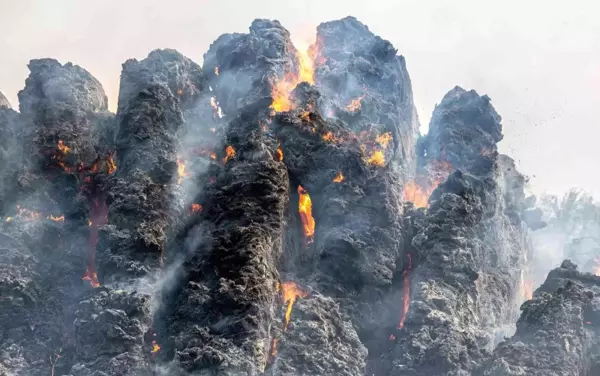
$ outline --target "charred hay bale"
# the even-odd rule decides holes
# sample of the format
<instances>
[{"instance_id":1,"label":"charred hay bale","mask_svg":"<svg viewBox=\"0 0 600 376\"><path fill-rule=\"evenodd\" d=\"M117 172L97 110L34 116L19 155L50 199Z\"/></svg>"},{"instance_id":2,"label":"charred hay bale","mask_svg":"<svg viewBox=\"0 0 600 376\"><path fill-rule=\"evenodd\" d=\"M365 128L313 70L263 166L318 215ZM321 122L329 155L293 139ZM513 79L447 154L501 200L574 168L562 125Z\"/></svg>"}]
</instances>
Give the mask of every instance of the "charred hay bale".
<instances>
[{"instance_id":1,"label":"charred hay bale","mask_svg":"<svg viewBox=\"0 0 600 376\"><path fill-rule=\"evenodd\" d=\"M276 352L266 374L276 376L317 375L325 376L330 375L358 376L364 375L367 350L360 340L351 322L344 318L340 311L339 306L333 299L324 297L316 292L296 301L293 308L293 317L287 329L277 335Z\"/></svg>"},{"instance_id":2,"label":"charred hay bale","mask_svg":"<svg viewBox=\"0 0 600 376\"><path fill-rule=\"evenodd\" d=\"M499 344L490 358L476 374L484 376L506 376L527 375L540 376L593 374L598 368L598 350L600 327L600 304L598 296L600 289L600 278L587 273L581 273L576 270L576 266L567 260L558 268L551 271L543 285L536 291L533 298L522 305L522 314L517 323L517 331L514 336Z\"/></svg>"}]
</instances>

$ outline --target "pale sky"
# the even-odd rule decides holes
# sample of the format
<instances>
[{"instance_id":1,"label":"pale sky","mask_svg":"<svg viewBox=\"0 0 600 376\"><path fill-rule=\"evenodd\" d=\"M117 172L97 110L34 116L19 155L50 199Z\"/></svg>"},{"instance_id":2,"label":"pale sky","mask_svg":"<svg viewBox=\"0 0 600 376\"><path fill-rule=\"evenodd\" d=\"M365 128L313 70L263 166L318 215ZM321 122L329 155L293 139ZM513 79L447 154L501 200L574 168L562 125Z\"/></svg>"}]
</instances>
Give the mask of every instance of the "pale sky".
<instances>
[{"instance_id":1,"label":"pale sky","mask_svg":"<svg viewBox=\"0 0 600 376\"><path fill-rule=\"evenodd\" d=\"M361 0L169 0L0 0L0 89L16 109L18 91L23 88L28 71L26 65L31 58L52 57L63 63L70 61L85 68L101 81L114 111L116 103L121 65L127 58L143 59L152 49L173 47L199 63L208 47L221 33L246 31L254 18L278 19L292 33L293 39L313 42L315 26L321 22L353 15L384 39L390 40L407 61L420 118L425 130L434 106L455 85L487 94L503 119L505 139L500 144L501 151L513 157L521 171L530 176L534 192L562 193L572 187L580 187L600 199L600 5L597 0Z\"/></svg>"}]
</instances>

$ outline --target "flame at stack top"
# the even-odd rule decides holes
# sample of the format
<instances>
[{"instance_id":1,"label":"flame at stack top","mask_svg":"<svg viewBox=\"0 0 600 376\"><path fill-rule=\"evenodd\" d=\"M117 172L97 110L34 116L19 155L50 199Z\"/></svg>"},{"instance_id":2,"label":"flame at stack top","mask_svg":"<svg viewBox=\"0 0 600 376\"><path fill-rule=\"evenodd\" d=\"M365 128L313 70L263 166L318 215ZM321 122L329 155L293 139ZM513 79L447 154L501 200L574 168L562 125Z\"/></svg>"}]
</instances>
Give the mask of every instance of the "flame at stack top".
<instances>
[{"instance_id":1,"label":"flame at stack top","mask_svg":"<svg viewBox=\"0 0 600 376\"><path fill-rule=\"evenodd\" d=\"M293 72L286 73L283 78L278 80L272 84L271 94L273 101L271 108L277 112L283 112L292 110L293 106L290 95L299 83L306 82L312 85L315 83L314 78L314 60L315 54L309 52L309 47L305 44L300 44L296 55L299 65L297 73Z\"/></svg>"},{"instance_id":2,"label":"flame at stack top","mask_svg":"<svg viewBox=\"0 0 600 376\"><path fill-rule=\"evenodd\" d=\"M298 186L298 190L299 200L298 208L301 220L303 224L303 228L304 234L306 238L309 243L313 241L314 237L315 229L315 223L314 219L312 215L312 204L311 199L308 193L302 186Z\"/></svg>"},{"instance_id":3,"label":"flame at stack top","mask_svg":"<svg viewBox=\"0 0 600 376\"><path fill-rule=\"evenodd\" d=\"M290 321L292 309L295 302L298 297L305 298L308 294L302 290L293 282L284 282L282 285L284 303L287 303L287 306L285 316L285 323L284 330L286 330Z\"/></svg>"}]
</instances>

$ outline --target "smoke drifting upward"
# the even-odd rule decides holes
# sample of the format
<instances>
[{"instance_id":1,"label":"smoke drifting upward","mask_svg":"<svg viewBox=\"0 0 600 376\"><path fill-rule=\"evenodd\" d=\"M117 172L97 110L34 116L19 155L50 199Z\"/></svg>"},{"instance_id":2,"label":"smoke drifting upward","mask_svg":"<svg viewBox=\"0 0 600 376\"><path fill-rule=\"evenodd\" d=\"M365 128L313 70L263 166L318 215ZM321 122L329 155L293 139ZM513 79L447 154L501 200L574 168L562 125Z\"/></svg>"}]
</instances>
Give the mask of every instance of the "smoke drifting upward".
<instances>
[{"instance_id":1,"label":"smoke drifting upward","mask_svg":"<svg viewBox=\"0 0 600 376\"><path fill-rule=\"evenodd\" d=\"M288 31L277 21L257 19L247 33L223 34L208 48L202 67L174 50L154 50L144 59L124 62L116 116L108 112L104 92L98 81L81 67L48 59L33 60L17 113L0 94L0 99L0 181L0 318L4 324L0 330L0 374L97 376L186 375L474 375L590 375L600 368L595 351L600 345L600 276L600 249L597 237L600 210L588 197L573 194L563 199L525 197L526 177L518 172L511 157L498 154L497 143L503 138L501 118L486 95L456 87L448 92L434 111L427 136L421 136L406 61L389 42L377 36L354 17L319 24L312 46L295 46ZM559 261L565 254L582 264L582 273L568 260L544 277ZM551 240L566 251L543 248Z\"/></svg>"}]
</instances>

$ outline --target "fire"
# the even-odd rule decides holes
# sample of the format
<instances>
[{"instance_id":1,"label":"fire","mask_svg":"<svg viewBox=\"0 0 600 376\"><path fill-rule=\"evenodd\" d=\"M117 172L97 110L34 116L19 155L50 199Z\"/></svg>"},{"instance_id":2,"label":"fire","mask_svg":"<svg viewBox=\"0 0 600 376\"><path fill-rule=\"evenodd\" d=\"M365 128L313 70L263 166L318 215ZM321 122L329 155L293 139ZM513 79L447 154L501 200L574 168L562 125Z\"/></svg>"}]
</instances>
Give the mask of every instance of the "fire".
<instances>
[{"instance_id":1,"label":"fire","mask_svg":"<svg viewBox=\"0 0 600 376\"><path fill-rule=\"evenodd\" d=\"M217 66L214 67L214 72L216 76L219 76L219 67Z\"/></svg>"},{"instance_id":2,"label":"fire","mask_svg":"<svg viewBox=\"0 0 600 376\"><path fill-rule=\"evenodd\" d=\"M152 343L153 348L152 348L151 352L152 354L157 353L160 349L161 348L155 340L153 340Z\"/></svg>"},{"instance_id":3,"label":"fire","mask_svg":"<svg viewBox=\"0 0 600 376\"><path fill-rule=\"evenodd\" d=\"M292 309L295 302L298 297L305 298L308 294L302 290L293 282L284 282L282 285L284 303L287 303L287 306L285 316L285 323L284 330L286 330L288 326L291 316Z\"/></svg>"},{"instance_id":4,"label":"fire","mask_svg":"<svg viewBox=\"0 0 600 376\"><path fill-rule=\"evenodd\" d=\"M210 104L213 109L213 113L220 118L222 118L224 115L221 108L220 108L219 104L216 100L216 96L215 98L214 96L210 98Z\"/></svg>"},{"instance_id":5,"label":"fire","mask_svg":"<svg viewBox=\"0 0 600 376\"><path fill-rule=\"evenodd\" d=\"M334 143L338 143L343 141L343 139L336 137L331 131L327 131L322 137L323 140L327 142Z\"/></svg>"},{"instance_id":6,"label":"fire","mask_svg":"<svg viewBox=\"0 0 600 376\"><path fill-rule=\"evenodd\" d=\"M203 208L202 205L195 203L193 204L192 205L192 212L195 213L199 213L201 212Z\"/></svg>"},{"instance_id":7,"label":"fire","mask_svg":"<svg viewBox=\"0 0 600 376\"><path fill-rule=\"evenodd\" d=\"M284 156L283 151L281 147L282 146L278 146L278 147L276 151L277 160L282 161L283 161Z\"/></svg>"},{"instance_id":8,"label":"fire","mask_svg":"<svg viewBox=\"0 0 600 376\"><path fill-rule=\"evenodd\" d=\"M26 208L21 208L18 204L17 207L17 212L19 217L26 221L40 220L41 214L38 212L33 211Z\"/></svg>"},{"instance_id":9,"label":"fire","mask_svg":"<svg viewBox=\"0 0 600 376\"><path fill-rule=\"evenodd\" d=\"M526 300L531 300L533 297L533 281L527 278L525 278L525 271L521 270L520 284L522 297Z\"/></svg>"},{"instance_id":10,"label":"fire","mask_svg":"<svg viewBox=\"0 0 600 376\"><path fill-rule=\"evenodd\" d=\"M444 181L445 181L453 169L451 162L437 160L430 163L429 176L425 177L420 177L417 181L419 182L410 181L405 184L403 191L403 200L412 202L418 208L426 208L429 204L429 199L434 190Z\"/></svg>"},{"instance_id":11,"label":"fire","mask_svg":"<svg viewBox=\"0 0 600 376\"><path fill-rule=\"evenodd\" d=\"M95 265L95 257L96 245L98 241L98 228L108 222L108 209L104 201L99 201L94 199L91 203L91 211L90 213L91 217L88 221L89 227L90 229L88 241L89 251L89 259L85 274L82 279L90 282L92 287L96 288L100 286Z\"/></svg>"},{"instance_id":12,"label":"fire","mask_svg":"<svg viewBox=\"0 0 600 376\"><path fill-rule=\"evenodd\" d=\"M213 133L217 132L216 131L216 128L212 127L214 128L210 128L210 132Z\"/></svg>"},{"instance_id":13,"label":"fire","mask_svg":"<svg viewBox=\"0 0 600 376\"><path fill-rule=\"evenodd\" d=\"M285 74L284 78L272 84L271 95L273 99L271 106L272 109L277 112L283 112L292 110L293 106L290 97L291 92L295 89L298 84L302 82L306 82L312 85L314 84L314 54L309 53L308 46L304 45L299 48L298 47L296 56L299 64L298 73L290 72Z\"/></svg>"},{"instance_id":14,"label":"fire","mask_svg":"<svg viewBox=\"0 0 600 376\"><path fill-rule=\"evenodd\" d=\"M413 181L410 181L405 184L403 191L403 200L413 202L414 206L418 208L424 208L428 206L429 197L435 188L426 189L417 184Z\"/></svg>"},{"instance_id":15,"label":"fire","mask_svg":"<svg viewBox=\"0 0 600 376\"><path fill-rule=\"evenodd\" d=\"M60 216L56 216L50 215L50 216L46 218L56 222L64 222L65 218L64 215Z\"/></svg>"},{"instance_id":16,"label":"fire","mask_svg":"<svg viewBox=\"0 0 600 376\"><path fill-rule=\"evenodd\" d=\"M107 162L108 174L112 174L116 171L117 167L116 163L114 161L113 156L114 155L110 154L107 160Z\"/></svg>"},{"instance_id":17,"label":"fire","mask_svg":"<svg viewBox=\"0 0 600 376\"><path fill-rule=\"evenodd\" d=\"M210 154L210 158L214 160L218 159L217 158L217 157L215 152L211 152Z\"/></svg>"},{"instance_id":18,"label":"fire","mask_svg":"<svg viewBox=\"0 0 600 376\"><path fill-rule=\"evenodd\" d=\"M308 111L303 111L300 117L303 121L309 122L310 120L310 112Z\"/></svg>"},{"instance_id":19,"label":"fire","mask_svg":"<svg viewBox=\"0 0 600 376\"><path fill-rule=\"evenodd\" d=\"M95 271L90 270L90 267L88 266L84 275L81 280L84 280L89 281L92 287L95 288L100 287L100 284L98 280L97 272Z\"/></svg>"},{"instance_id":20,"label":"fire","mask_svg":"<svg viewBox=\"0 0 600 376\"><path fill-rule=\"evenodd\" d=\"M387 149L389 143L393 138L391 132L389 132L376 136L376 143L380 145L384 150Z\"/></svg>"},{"instance_id":21,"label":"fire","mask_svg":"<svg viewBox=\"0 0 600 376\"><path fill-rule=\"evenodd\" d=\"M345 109L350 112L355 112L361 109L361 103L364 98L365 98L365 94L362 95L362 96L351 100L349 104L345 106Z\"/></svg>"},{"instance_id":22,"label":"fire","mask_svg":"<svg viewBox=\"0 0 600 376\"><path fill-rule=\"evenodd\" d=\"M383 167L385 164L385 156L382 150L376 150L371 154L367 160L367 163L371 165L376 166Z\"/></svg>"},{"instance_id":23,"label":"fire","mask_svg":"<svg viewBox=\"0 0 600 376\"><path fill-rule=\"evenodd\" d=\"M333 179L333 182L338 183L342 182L344 179L344 177L341 171L339 171L337 176Z\"/></svg>"},{"instance_id":24,"label":"fire","mask_svg":"<svg viewBox=\"0 0 600 376\"><path fill-rule=\"evenodd\" d=\"M404 326L405 320L409 309L410 303L410 286L409 275L412 269L412 260L411 255L407 252L408 264L404 270L402 274L403 278L403 287L404 285L403 294L403 309L399 324L398 324L397 328L401 330Z\"/></svg>"},{"instance_id":25,"label":"fire","mask_svg":"<svg viewBox=\"0 0 600 376\"><path fill-rule=\"evenodd\" d=\"M177 160L178 174L178 184L181 184L184 178L190 177L188 172L186 172L186 168L187 162L182 160L178 158Z\"/></svg>"},{"instance_id":26,"label":"fire","mask_svg":"<svg viewBox=\"0 0 600 376\"><path fill-rule=\"evenodd\" d=\"M58 143L58 148L60 152L64 155L68 154L68 153L70 150L70 148L64 144L65 143L61 140L59 140Z\"/></svg>"},{"instance_id":27,"label":"fire","mask_svg":"<svg viewBox=\"0 0 600 376\"><path fill-rule=\"evenodd\" d=\"M183 95L183 91L182 89L178 89L176 93L177 93L177 95L181 96Z\"/></svg>"},{"instance_id":28,"label":"fire","mask_svg":"<svg viewBox=\"0 0 600 376\"><path fill-rule=\"evenodd\" d=\"M595 264L596 264L594 268L594 273L596 276L600 276L600 256L597 256L595 259Z\"/></svg>"},{"instance_id":29,"label":"fire","mask_svg":"<svg viewBox=\"0 0 600 376\"><path fill-rule=\"evenodd\" d=\"M299 201L298 208L301 220L303 224L303 228L304 234L308 242L310 243L314 240L315 227L315 223L314 219L312 215L312 203L309 195L307 191L303 187L299 185L297 190L299 197Z\"/></svg>"},{"instance_id":30,"label":"fire","mask_svg":"<svg viewBox=\"0 0 600 376\"><path fill-rule=\"evenodd\" d=\"M271 350L271 356L273 357L277 355L277 346L278 338L274 337L272 341Z\"/></svg>"},{"instance_id":31,"label":"fire","mask_svg":"<svg viewBox=\"0 0 600 376\"><path fill-rule=\"evenodd\" d=\"M223 160L223 163L226 164L227 162L227 161L236 156L236 151L234 147L230 145L228 145L225 150L226 155Z\"/></svg>"}]
</instances>

